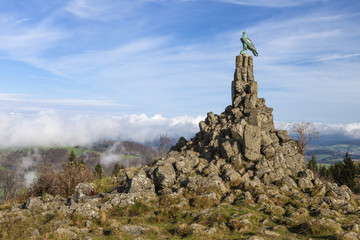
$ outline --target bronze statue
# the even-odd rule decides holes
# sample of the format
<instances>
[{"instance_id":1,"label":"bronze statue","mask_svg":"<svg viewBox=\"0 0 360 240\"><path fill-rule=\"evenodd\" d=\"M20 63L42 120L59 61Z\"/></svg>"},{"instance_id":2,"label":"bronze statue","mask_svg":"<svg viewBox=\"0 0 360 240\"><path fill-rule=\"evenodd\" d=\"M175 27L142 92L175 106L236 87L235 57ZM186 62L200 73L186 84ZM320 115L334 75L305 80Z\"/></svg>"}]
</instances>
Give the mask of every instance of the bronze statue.
<instances>
[{"instance_id":1,"label":"bronze statue","mask_svg":"<svg viewBox=\"0 0 360 240\"><path fill-rule=\"evenodd\" d=\"M254 56L258 56L258 54L254 45L251 40L247 37L247 35L246 31L242 31L243 35L242 35L241 39L240 39L243 45L243 51L242 49L241 54L247 54L247 49L251 50L254 55Z\"/></svg>"}]
</instances>

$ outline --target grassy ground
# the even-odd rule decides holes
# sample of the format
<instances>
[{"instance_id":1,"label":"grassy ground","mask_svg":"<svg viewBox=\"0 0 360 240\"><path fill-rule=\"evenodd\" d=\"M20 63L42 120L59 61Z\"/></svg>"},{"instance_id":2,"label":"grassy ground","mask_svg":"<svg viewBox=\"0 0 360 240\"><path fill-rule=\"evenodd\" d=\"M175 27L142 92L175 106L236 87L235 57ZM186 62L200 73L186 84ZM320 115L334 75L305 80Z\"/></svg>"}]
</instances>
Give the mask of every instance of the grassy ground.
<instances>
[{"instance_id":1,"label":"grassy ground","mask_svg":"<svg viewBox=\"0 0 360 240\"><path fill-rule=\"evenodd\" d=\"M21 218L8 222L0 224L0 231L4 239L28 239L32 232L36 229L41 229L39 239L72 239L65 236L54 233L57 228L56 224L60 221L68 220L67 227L83 228L85 220L91 220L91 226L89 230L93 239L135 239L135 237L124 231L121 226L132 225L141 226L145 229L141 237L145 239L186 239L190 240L194 239L245 239L254 234L263 235L260 231L261 221L271 221L269 216L252 207L228 205L207 209L205 214L199 214L199 211L205 210L191 207L185 210L172 206L165 208L159 208L156 203L149 203L137 202L129 207L115 207L106 212L101 212L99 218L95 219L86 219L74 214L66 218L59 213L44 215L39 214L35 215L27 215ZM285 228L280 228L274 231L282 235L282 239L292 236L292 232ZM248 222L242 223L238 216L249 214ZM306 236L300 236L296 239L306 239ZM269 225L276 226L276 222L271 222Z\"/></svg>"}]
</instances>

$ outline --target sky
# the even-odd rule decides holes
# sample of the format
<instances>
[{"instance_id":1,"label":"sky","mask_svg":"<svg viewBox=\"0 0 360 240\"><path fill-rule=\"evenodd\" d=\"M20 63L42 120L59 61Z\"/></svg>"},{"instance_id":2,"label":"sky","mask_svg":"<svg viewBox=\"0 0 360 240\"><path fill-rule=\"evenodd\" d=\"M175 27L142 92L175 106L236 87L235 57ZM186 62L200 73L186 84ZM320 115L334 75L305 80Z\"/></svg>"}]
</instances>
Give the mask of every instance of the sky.
<instances>
[{"instance_id":1,"label":"sky","mask_svg":"<svg viewBox=\"0 0 360 240\"><path fill-rule=\"evenodd\" d=\"M265 98L267 106L274 108L274 116L277 126L283 127L289 122L311 121L317 124L321 134L338 132L360 139L360 1L356 0L173 0L26 0L0 1L0 147L21 147L41 145L63 145L88 144L103 139L117 139L144 142L158 138L159 134L190 137L198 130L198 122L204 119L207 112L221 113L231 102L230 88L235 66L235 57L242 50L241 31L246 30L258 50L259 56L254 58L254 74L259 87L259 97Z\"/></svg>"}]
</instances>

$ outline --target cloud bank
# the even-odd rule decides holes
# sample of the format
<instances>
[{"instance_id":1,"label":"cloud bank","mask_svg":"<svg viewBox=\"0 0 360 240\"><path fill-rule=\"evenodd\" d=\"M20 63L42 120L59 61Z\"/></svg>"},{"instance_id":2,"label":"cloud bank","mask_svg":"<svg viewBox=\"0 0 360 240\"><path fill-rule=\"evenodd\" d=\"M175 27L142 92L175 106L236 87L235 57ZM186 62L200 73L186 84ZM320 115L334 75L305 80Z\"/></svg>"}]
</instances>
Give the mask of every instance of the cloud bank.
<instances>
[{"instance_id":1,"label":"cloud bank","mask_svg":"<svg viewBox=\"0 0 360 240\"><path fill-rule=\"evenodd\" d=\"M148 116L144 114L136 115L108 116L103 117L87 115L68 115L52 111L43 111L35 114L18 114L0 113L0 148L10 148L40 146L64 146L87 145L106 139L117 140L126 140L144 143L157 140L161 134L167 134L169 137L176 138L183 136L189 140L195 133L199 131L198 124L206 116L180 116L171 118L167 118L160 115ZM352 138L360 138L360 123L336 124L318 123L314 123L318 131L323 135L340 135ZM289 122L275 122L277 129L286 129L291 131L291 126Z\"/></svg>"},{"instance_id":2,"label":"cloud bank","mask_svg":"<svg viewBox=\"0 0 360 240\"><path fill-rule=\"evenodd\" d=\"M316 130L316 131L320 132L320 136L325 135L338 135L352 138L356 139L360 139L360 123L358 122L345 124L341 124L325 123L314 122L313 124ZM275 125L277 129L282 129L287 130L291 133L293 133L292 124L293 123L288 122L284 122L278 121L280 122L275 122Z\"/></svg>"},{"instance_id":3,"label":"cloud bank","mask_svg":"<svg viewBox=\"0 0 360 240\"><path fill-rule=\"evenodd\" d=\"M168 134L169 137L176 137L183 136L187 138L192 137L194 133L198 131L198 122L205 118L202 116L193 117L187 116L183 116L171 118L166 118L160 115L148 116L144 114L136 115L108 116L102 117L86 115L69 115L63 114L53 111L45 111L34 114L18 114L0 113L0 148L26 147L35 146L64 146L87 145L106 139L135 141L142 143L153 141L159 138L160 134Z\"/></svg>"}]
</instances>

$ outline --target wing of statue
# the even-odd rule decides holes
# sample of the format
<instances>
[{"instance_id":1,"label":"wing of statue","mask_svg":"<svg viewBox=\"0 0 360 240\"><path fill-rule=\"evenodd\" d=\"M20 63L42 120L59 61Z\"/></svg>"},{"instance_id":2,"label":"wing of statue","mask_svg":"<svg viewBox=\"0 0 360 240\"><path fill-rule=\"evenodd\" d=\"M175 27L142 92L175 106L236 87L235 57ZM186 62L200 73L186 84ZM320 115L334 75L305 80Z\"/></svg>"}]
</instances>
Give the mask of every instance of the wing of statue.
<instances>
[{"instance_id":1,"label":"wing of statue","mask_svg":"<svg viewBox=\"0 0 360 240\"><path fill-rule=\"evenodd\" d=\"M248 37L247 39L246 37L245 42L249 50L251 50L255 56L259 56L258 55L257 51L254 45L250 39Z\"/></svg>"}]
</instances>

